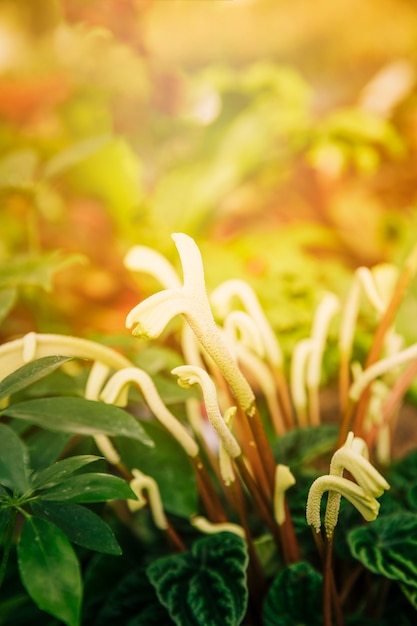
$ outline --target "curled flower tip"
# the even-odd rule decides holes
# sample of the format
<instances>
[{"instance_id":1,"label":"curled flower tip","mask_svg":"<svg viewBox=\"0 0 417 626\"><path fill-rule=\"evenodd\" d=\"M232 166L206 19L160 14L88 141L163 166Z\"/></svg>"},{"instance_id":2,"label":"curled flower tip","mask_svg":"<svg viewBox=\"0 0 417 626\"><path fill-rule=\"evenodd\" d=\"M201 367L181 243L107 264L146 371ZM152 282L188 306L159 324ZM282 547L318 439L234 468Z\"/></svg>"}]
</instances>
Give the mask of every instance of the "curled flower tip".
<instances>
[{"instance_id":1,"label":"curled flower tip","mask_svg":"<svg viewBox=\"0 0 417 626\"><path fill-rule=\"evenodd\" d=\"M134 327L132 332L135 336L146 339L154 339L160 336L160 335L171 320L179 314L185 314L188 310L189 303L187 299L180 288L176 289L168 289L154 294L140 303L130 311L126 318L126 327L130 328Z\"/></svg>"},{"instance_id":2,"label":"curled flower tip","mask_svg":"<svg viewBox=\"0 0 417 626\"><path fill-rule=\"evenodd\" d=\"M198 530L203 533L208 534L213 534L221 532L229 532L237 535L245 539L245 534L244 529L240 526L236 524L232 523L212 523L206 517L196 515L190 518L191 524Z\"/></svg>"},{"instance_id":3,"label":"curled flower tip","mask_svg":"<svg viewBox=\"0 0 417 626\"><path fill-rule=\"evenodd\" d=\"M330 466L330 475L342 476L344 469L350 472L360 486L364 489L366 493L373 497L378 497L382 495L384 491L390 488L389 484L384 478L368 460L368 450L365 442L361 438L357 438L350 432L344 445L334 453Z\"/></svg>"},{"instance_id":4,"label":"curled flower tip","mask_svg":"<svg viewBox=\"0 0 417 626\"><path fill-rule=\"evenodd\" d=\"M275 476L274 499L274 515L278 525L282 525L285 521L286 514L285 511L285 492L296 483L295 477L288 466L279 463L276 467Z\"/></svg>"},{"instance_id":5,"label":"curled flower tip","mask_svg":"<svg viewBox=\"0 0 417 626\"><path fill-rule=\"evenodd\" d=\"M135 511L140 509L148 503L150 507L153 519L156 527L162 530L166 530L168 527L168 523L164 512L159 490L157 483L152 477L143 473L137 469L132 469L133 478L130 482L130 487L138 499L139 500L129 500L128 503L130 510Z\"/></svg>"},{"instance_id":6,"label":"curled flower tip","mask_svg":"<svg viewBox=\"0 0 417 626\"><path fill-rule=\"evenodd\" d=\"M172 370L172 374L178 376L178 384L184 388L188 388L194 385L199 385L202 391L206 410L208 418L214 429L217 433L228 454L233 458L240 456L241 452L240 447L235 438L230 431L220 411L218 404L216 390L214 383L206 371L201 368L194 366L180 366Z\"/></svg>"},{"instance_id":7,"label":"curled flower tip","mask_svg":"<svg viewBox=\"0 0 417 626\"><path fill-rule=\"evenodd\" d=\"M172 265L163 255L149 247L137 245L130 249L126 255L124 260L124 264L127 269L137 272L147 273L155 277L161 284L165 288L177 288L181 286L181 280L178 274Z\"/></svg>"},{"instance_id":8,"label":"curled flower tip","mask_svg":"<svg viewBox=\"0 0 417 626\"><path fill-rule=\"evenodd\" d=\"M321 523L320 508L322 496L326 491L330 491L329 498L332 496L332 501L327 503L325 518L325 528L327 536L331 537L337 524L341 496L345 497L360 513L366 521L371 521L375 520L378 514L380 505L375 498L366 493L364 489L352 481L339 476L327 475L318 478L314 481L310 489L307 501L306 515L307 523L313 527L318 534L321 528Z\"/></svg>"}]
</instances>

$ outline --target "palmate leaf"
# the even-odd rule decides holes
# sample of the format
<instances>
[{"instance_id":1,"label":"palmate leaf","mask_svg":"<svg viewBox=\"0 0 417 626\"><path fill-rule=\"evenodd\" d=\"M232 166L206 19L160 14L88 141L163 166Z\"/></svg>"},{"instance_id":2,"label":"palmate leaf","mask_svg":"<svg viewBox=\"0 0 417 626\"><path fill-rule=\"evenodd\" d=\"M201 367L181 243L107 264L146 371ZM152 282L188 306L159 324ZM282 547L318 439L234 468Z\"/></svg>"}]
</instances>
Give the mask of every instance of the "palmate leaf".
<instances>
[{"instance_id":1,"label":"palmate leaf","mask_svg":"<svg viewBox=\"0 0 417 626\"><path fill-rule=\"evenodd\" d=\"M116 476L98 473L84 473L86 474L75 475L44 491L40 498L43 501L68 502L86 503L99 502L116 499L136 499L135 495L126 481Z\"/></svg>"},{"instance_id":2,"label":"palmate leaf","mask_svg":"<svg viewBox=\"0 0 417 626\"><path fill-rule=\"evenodd\" d=\"M77 455L59 461L34 475L31 480L33 489L39 489L53 486L63 481L68 479L71 474L88 464L104 458L93 455Z\"/></svg>"},{"instance_id":3,"label":"palmate leaf","mask_svg":"<svg viewBox=\"0 0 417 626\"><path fill-rule=\"evenodd\" d=\"M308 562L300 562L287 567L276 577L269 590L264 602L263 611L263 620L264 626L316 626L321 626L322 622L321 599L322 577Z\"/></svg>"},{"instance_id":4,"label":"palmate leaf","mask_svg":"<svg viewBox=\"0 0 417 626\"><path fill-rule=\"evenodd\" d=\"M68 626L79 626L82 594L82 585L80 567L77 557L67 537L58 527L43 519L32 516L25 523L17 547L18 563L21 580L29 595L38 607L61 620Z\"/></svg>"},{"instance_id":5,"label":"palmate leaf","mask_svg":"<svg viewBox=\"0 0 417 626\"><path fill-rule=\"evenodd\" d=\"M0 399L11 395L23 389L45 377L70 359L70 357L62 356L49 356L35 360L24 365L5 378L0 383Z\"/></svg>"},{"instance_id":6,"label":"palmate leaf","mask_svg":"<svg viewBox=\"0 0 417 626\"><path fill-rule=\"evenodd\" d=\"M375 573L397 581L413 588L417 588L417 516L413 513L401 512L381 517L368 526L356 528L349 533L348 542L352 553L366 568Z\"/></svg>"},{"instance_id":7,"label":"palmate leaf","mask_svg":"<svg viewBox=\"0 0 417 626\"><path fill-rule=\"evenodd\" d=\"M25 445L16 433L10 428L4 424L0 424L0 483L12 490L16 490L20 493L24 493L28 489L29 483L28 475L29 477L28 462L29 456Z\"/></svg>"},{"instance_id":8,"label":"palmate leaf","mask_svg":"<svg viewBox=\"0 0 417 626\"><path fill-rule=\"evenodd\" d=\"M156 589L159 600L167 609L176 626L219 626L235 626L241 623L245 613L247 604L246 569L248 560L245 541L233 533L219 533L198 540L193 544L191 552L177 555L160 558L148 567L147 572L149 579Z\"/></svg>"},{"instance_id":9,"label":"palmate leaf","mask_svg":"<svg viewBox=\"0 0 417 626\"><path fill-rule=\"evenodd\" d=\"M63 530L69 539L74 543L88 549L107 554L116 555L120 555L122 551L110 527L97 515L85 507L75 504L67 503L63 504L54 502L38 502L32 503L32 510L36 515L53 523Z\"/></svg>"},{"instance_id":10,"label":"palmate leaf","mask_svg":"<svg viewBox=\"0 0 417 626\"><path fill-rule=\"evenodd\" d=\"M154 444L138 422L128 413L119 407L81 398L60 396L30 400L25 402L14 404L2 410L0 414L30 422L51 431L76 433L83 435L94 435L101 434L128 437L139 441L146 446L150 446Z\"/></svg>"}]
</instances>

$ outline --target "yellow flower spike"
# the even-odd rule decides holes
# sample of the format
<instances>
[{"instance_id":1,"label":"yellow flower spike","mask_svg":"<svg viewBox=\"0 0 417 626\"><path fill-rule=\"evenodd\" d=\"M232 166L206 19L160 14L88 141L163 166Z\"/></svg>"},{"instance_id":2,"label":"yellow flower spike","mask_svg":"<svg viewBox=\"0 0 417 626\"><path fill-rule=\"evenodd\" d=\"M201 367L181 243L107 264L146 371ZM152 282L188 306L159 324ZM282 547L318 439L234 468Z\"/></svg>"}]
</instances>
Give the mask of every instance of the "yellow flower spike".
<instances>
[{"instance_id":1,"label":"yellow flower spike","mask_svg":"<svg viewBox=\"0 0 417 626\"><path fill-rule=\"evenodd\" d=\"M365 389L367 388L370 383L378 377L389 372L394 368L397 367L417 358L417 343L416 343L403 350L386 358L380 360L375 363L363 371L352 384L349 391L349 397L353 402L357 402Z\"/></svg>"},{"instance_id":2,"label":"yellow flower spike","mask_svg":"<svg viewBox=\"0 0 417 626\"><path fill-rule=\"evenodd\" d=\"M158 486L155 480L150 476L143 473L137 469L132 469L133 478L130 482L130 487L137 497L139 501L133 500L129 500L128 505L131 511L133 512L142 508L146 502L148 502L152 515L155 526L161 530L168 530L168 523L164 512L161 498ZM146 492L147 498L145 499L143 495Z\"/></svg>"},{"instance_id":3,"label":"yellow flower spike","mask_svg":"<svg viewBox=\"0 0 417 626\"><path fill-rule=\"evenodd\" d=\"M310 418L313 425L318 425L320 420L319 416L318 397L318 391L321 379L322 365L322 360L330 323L332 318L339 311L339 300L333 293L327 293L323 298L318 308L314 317L311 335L312 344L310 353L307 364L306 379L306 383L310 396Z\"/></svg>"},{"instance_id":4,"label":"yellow flower spike","mask_svg":"<svg viewBox=\"0 0 417 626\"><path fill-rule=\"evenodd\" d=\"M250 317L246 312L236 310L229 313L224 320L223 324L225 332L231 339L232 343L238 343L244 346L260 358L265 357L265 349L259 329L252 317Z\"/></svg>"},{"instance_id":5,"label":"yellow flower spike","mask_svg":"<svg viewBox=\"0 0 417 626\"><path fill-rule=\"evenodd\" d=\"M181 279L173 266L163 255L151 248L137 245L130 249L126 255L124 261L125 267L131 271L147 273L157 279L164 288L177 288L181 287Z\"/></svg>"},{"instance_id":6,"label":"yellow flower spike","mask_svg":"<svg viewBox=\"0 0 417 626\"><path fill-rule=\"evenodd\" d=\"M165 427L184 449L188 456L195 458L199 452L199 448L197 444L186 429L168 409L162 400L152 379L146 372L138 368L132 367L117 371L108 382L101 394L101 399L105 402L111 404L118 404L121 395L125 396L125 392L130 384L134 384L141 392L147 404L158 421Z\"/></svg>"},{"instance_id":7,"label":"yellow flower spike","mask_svg":"<svg viewBox=\"0 0 417 626\"><path fill-rule=\"evenodd\" d=\"M245 533L243 528L239 525L232 523L212 523L206 517L196 515L196 516L190 518L191 525L201 532L207 534L214 534L220 532L229 532L237 535L245 539Z\"/></svg>"},{"instance_id":8,"label":"yellow flower spike","mask_svg":"<svg viewBox=\"0 0 417 626\"><path fill-rule=\"evenodd\" d=\"M277 390L275 380L271 371L267 364L263 361L254 353L241 343L235 342L231 349L239 364L247 375L249 380L253 381L253 385L257 384L261 390L265 398L267 404L270 417L276 433L280 435L284 434L286 429L277 396Z\"/></svg>"},{"instance_id":9,"label":"yellow flower spike","mask_svg":"<svg viewBox=\"0 0 417 626\"><path fill-rule=\"evenodd\" d=\"M226 486L230 486L235 480L235 472L234 474L231 458L226 449L222 441L221 440L219 450L219 463L220 473L224 482ZM232 420L236 413L237 407L231 407L225 411L224 415L224 419L226 426L230 429Z\"/></svg>"},{"instance_id":10,"label":"yellow flower spike","mask_svg":"<svg viewBox=\"0 0 417 626\"><path fill-rule=\"evenodd\" d=\"M359 307L362 292L380 317L383 315L393 291L398 273L397 269L393 266L388 264L380 264L371 269L365 267L361 267L356 270L350 291L346 303L344 307L340 330L339 343L339 348L342 354L350 355Z\"/></svg>"},{"instance_id":11,"label":"yellow flower spike","mask_svg":"<svg viewBox=\"0 0 417 626\"><path fill-rule=\"evenodd\" d=\"M274 497L273 501L274 505L274 516L277 523L281 526L285 521L286 516L285 509L285 492L296 483L295 478L287 465L279 464L276 466L275 477Z\"/></svg>"},{"instance_id":12,"label":"yellow flower spike","mask_svg":"<svg viewBox=\"0 0 417 626\"><path fill-rule=\"evenodd\" d=\"M219 331L215 323L206 291L203 265L200 251L192 238L182 233L177 233L172 236L179 253L183 270L183 283L181 287L168 289L153 295L136 306L128 315L126 321L127 327L134 327L133 334L146 338L153 338L158 336L164 329L169 321L178 314L182 315L190 326L201 344L214 361L228 383L233 393L245 412L249 415L253 415L255 410L255 398L253 392L221 338Z\"/></svg>"},{"instance_id":13,"label":"yellow flower spike","mask_svg":"<svg viewBox=\"0 0 417 626\"><path fill-rule=\"evenodd\" d=\"M184 388L188 388L194 385L199 385L202 391L206 410L208 418L214 429L217 433L227 453L233 458L235 458L241 455L241 449L235 438L230 431L219 409L215 385L206 371L201 368L194 366L180 366L173 369L171 373L178 376L178 384Z\"/></svg>"},{"instance_id":14,"label":"yellow flower spike","mask_svg":"<svg viewBox=\"0 0 417 626\"><path fill-rule=\"evenodd\" d=\"M324 524L327 537L331 537L337 524L339 509L340 497L343 496L359 511L366 521L371 521L375 520L378 514L380 505L375 498L367 494L364 489L352 481L339 476L326 475L318 478L314 481L310 489L307 502L306 515L307 523L313 527L316 533L320 533L321 525L320 511L321 499L326 491L330 492L329 496L334 494L336 507L327 505Z\"/></svg>"},{"instance_id":15,"label":"yellow flower spike","mask_svg":"<svg viewBox=\"0 0 417 626\"><path fill-rule=\"evenodd\" d=\"M280 369L283 363L283 356L282 351L276 336L267 319L256 295L252 288L247 282L237 279L233 279L224 282L213 291L210 296L210 301L218 315L223 319L229 314L232 309L233 300L237 298L255 323L262 338L266 357L269 363L274 367Z\"/></svg>"},{"instance_id":16,"label":"yellow flower spike","mask_svg":"<svg viewBox=\"0 0 417 626\"><path fill-rule=\"evenodd\" d=\"M307 426L307 397L305 383L307 363L310 356L313 345L312 339L303 339L297 343L293 351L290 375L290 384L292 399L300 427Z\"/></svg>"}]
</instances>

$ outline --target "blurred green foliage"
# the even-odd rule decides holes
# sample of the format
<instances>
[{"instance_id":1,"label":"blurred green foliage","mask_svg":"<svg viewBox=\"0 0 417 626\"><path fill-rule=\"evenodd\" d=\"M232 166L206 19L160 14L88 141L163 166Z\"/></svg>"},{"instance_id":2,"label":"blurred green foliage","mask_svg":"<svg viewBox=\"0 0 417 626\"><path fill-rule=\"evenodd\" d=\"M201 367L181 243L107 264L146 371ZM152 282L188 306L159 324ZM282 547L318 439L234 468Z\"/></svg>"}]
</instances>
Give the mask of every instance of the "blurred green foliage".
<instances>
[{"instance_id":1,"label":"blurred green foliage","mask_svg":"<svg viewBox=\"0 0 417 626\"><path fill-rule=\"evenodd\" d=\"M205 256L209 288L224 278L243 276L254 285L277 331L284 334L289 347L304 331L321 290L330 288L344 296L352 267L388 260L399 264L412 243L412 233L417 221L414 157L417 94L414 71L416 59L409 47L417 31L417 17L408 6L386 2L384 17L375 2L357 11L358 21L387 33L387 14L408 27L390 38L383 52L375 33L355 31L353 23L341 23L328 1L322 0L314 10L307 2L197 2L67 0L5 1L0 2L0 263L0 310L3 339L35 328L84 333L122 329L125 313L147 287L131 280L121 265L124 253L134 243L150 244L176 261L169 233L182 230L196 238ZM55 285L55 296L39 299L39 291L1 282L4 272L12 271L22 254L30 266L40 263ZM52 253L59 248L65 254L82 253L90 262L64 265ZM404 305L407 312L417 307L415 293ZM354 10L344 1L339 8L345 18ZM282 30L295 18L294 30ZM240 47L234 47L238 32L242 35ZM408 312L401 318L407 327Z\"/></svg>"}]
</instances>

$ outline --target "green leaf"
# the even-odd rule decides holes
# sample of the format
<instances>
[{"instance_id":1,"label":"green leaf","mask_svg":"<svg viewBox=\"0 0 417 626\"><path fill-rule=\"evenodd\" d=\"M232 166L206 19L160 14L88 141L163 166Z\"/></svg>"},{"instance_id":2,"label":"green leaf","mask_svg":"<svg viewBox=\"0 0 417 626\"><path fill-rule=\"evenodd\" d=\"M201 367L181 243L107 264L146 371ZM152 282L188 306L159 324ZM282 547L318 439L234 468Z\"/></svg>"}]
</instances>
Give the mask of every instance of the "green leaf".
<instances>
[{"instance_id":1,"label":"green leaf","mask_svg":"<svg viewBox=\"0 0 417 626\"><path fill-rule=\"evenodd\" d=\"M67 479L73 473L86 465L103 458L95 455L79 455L70 457L57 462L34 475L31 480L33 488L38 489L43 489L51 487Z\"/></svg>"},{"instance_id":2,"label":"green leaf","mask_svg":"<svg viewBox=\"0 0 417 626\"><path fill-rule=\"evenodd\" d=\"M336 426L332 425L323 425L318 428L313 427L298 428L290 431L278 439L274 444L274 455L277 462L290 465L292 469L300 465L308 463L322 455L327 454L334 449L338 431Z\"/></svg>"},{"instance_id":3,"label":"green leaf","mask_svg":"<svg viewBox=\"0 0 417 626\"><path fill-rule=\"evenodd\" d=\"M36 254L16 256L11 260L2 264L0 268L0 288L13 288L26 286L39 287L49 292L52 290L52 280L55 273L61 269L76 262L84 261L84 257L80 255L71 255L63 257L59 252L55 251L43 254Z\"/></svg>"},{"instance_id":4,"label":"green leaf","mask_svg":"<svg viewBox=\"0 0 417 626\"><path fill-rule=\"evenodd\" d=\"M384 516L382 516L368 526L353 529L349 534L348 541L352 554L368 569L389 579L398 581L412 587L417 588L417 515L407 512L402 512Z\"/></svg>"},{"instance_id":5,"label":"green leaf","mask_svg":"<svg viewBox=\"0 0 417 626\"><path fill-rule=\"evenodd\" d=\"M4 509L1 508L1 503L0 505L0 540L1 542L2 535L8 523L10 516L10 508ZM0 491L0 495L1 497L1 493Z\"/></svg>"},{"instance_id":6,"label":"green leaf","mask_svg":"<svg viewBox=\"0 0 417 626\"><path fill-rule=\"evenodd\" d=\"M131 415L121 408L99 402L78 398L62 396L36 399L12 405L1 411L0 414L31 422L48 430L59 432L67 432L85 435L92 435L103 434L113 436L118 435L135 439L148 447L154 444L140 425Z\"/></svg>"},{"instance_id":7,"label":"green leaf","mask_svg":"<svg viewBox=\"0 0 417 626\"><path fill-rule=\"evenodd\" d=\"M177 625L203 626L235 626L240 623L245 613L247 604L246 569L248 560L245 541L232 533L219 533L214 535L197 540L193 545L190 552L161 558L151 564L147 570L148 577L156 589L160 602L166 607L171 617Z\"/></svg>"},{"instance_id":8,"label":"green leaf","mask_svg":"<svg viewBox=\"0 0 417 626\"><path fill-rule=\"evenodd\" d=\"M79 562L69 541L63 532L56 526L41 518L31 517L25 523L18 543L17 550L19 569L22 582L28 593L37 606L41 609L63 621L68 626L79 626L82 595L82 582Z\"/></svg>"},{"instance_id":9,"label":"green leaf","mask_svg":"<svg viewBox=\"0 0 417 626\"><path fill-rule=\"evenodd\" d=\"M29 485L28 478L29 473L28 466L28 462L29 456L26 447L20 438L14 433L12 429L3 424L0 424L0 484L24 494Z\"/></svg>"},{"instance_id":10,"label":"green leaf","mask_svg":"<svg viewBox=\"0 0 417 626\"><path fill-rule=\"evenodd\" d=\"M321 575L307 562L300 562L286 567L275 579L269 589L263 605L263 626L318 626L322 625L321 597L322 579Z\"/></svg>"},{"instance_id":11,"label":"green leaf","mask_svg":"<svg viewBox=\"0 0 417 626\"><path fill-rule=\"evenodd\" d=\"M45 165L43 175L45 179L55 177L62 174L71 168L98 152L112 140L111 135L106 134L95 137L91 137L72 145L53 156Z\"/></svg>"},{"instance_id":12,"label":"green leaf","mask_svg":"<svg viewBox=\"0 0 417 626\"><path fill-rule=\"evenodd\" d=\"M144 428L156 445L152 448L144 448L132 440L125 438L116 438L117 448L123 461L129 469L137 468L155 479L159 488L165 509L170 512L183 517L188 517L197 511L198 505L198 495L195 475L188 457L175 439L157 422L144 422Z\"/></svg>"},{"instance_id":13,"label":"green leaf","mask_svg":"<svg viewBox=\"0 0 417 626\"><path fill-rule=\"evenodd\" d=\"M135 495L126 481L118 477L109 474L93 473L87 473L76 475L43 492L40 499L43 501L78 502L99 502L116 499L136 499Z\"/></svg>"},{"instance_id":14,"label":"green leaf","mask_svg":"<svg viewBox=\"0 0 417 626\"><path fill-rule=\"evenodd\" d=\"M122 551L110 527L97 515L85 507L72 503L61 504L50 502L32 502L32 510L36 515L53 523L61 529L71 541L85 548L99 552L114 555L121 555Z\"/></svg>"},{"instance_id":15,"label":"green leaf","mask_svg":"<svg viewBox=\"0 0 417 626\"><path fill-rule=\"evenodd\" d=\"M61 433L51 432L40 429L30 431L25 438L25 442L29 452L30 458L30 466L33 470L38 471L53 464L56 459L64 449L71 438L71 433Z\"/></svg>"},{"instance_id":16,"label":"green leaf","mask_svg":"<svg viewBox=\"0 0 417 626\"><path fill-rule=\"evenodd\" d=\"M408 585L404 584L400 584L400 587L405 596L409 601L413 607L417 610L417 587L415 586Z\"/></svg>"},{"instance_id":17,"label":"green leaf","mask_svg":"<svg viewBox=\"0 0 417 626\"><path fill-rule=\"evenodd\" d=\"M18 293L16 288L13 287L9 288L0 289L0 323L5 319L14 306L17 300Z\"/></svg>"},{"instance_id":18,"label":"green leaf","mask_svg":"<svg viewBox=\"0 0 417 626\"><path fill-rule=\"evenodd\" d=\"M70 360L70 357L62 356L49 356L35 360L24 365L5 378L0 383L0 399L11 395L27 387L33 383L43 378L66 362Z\"/></svg>"}]
</instances>

